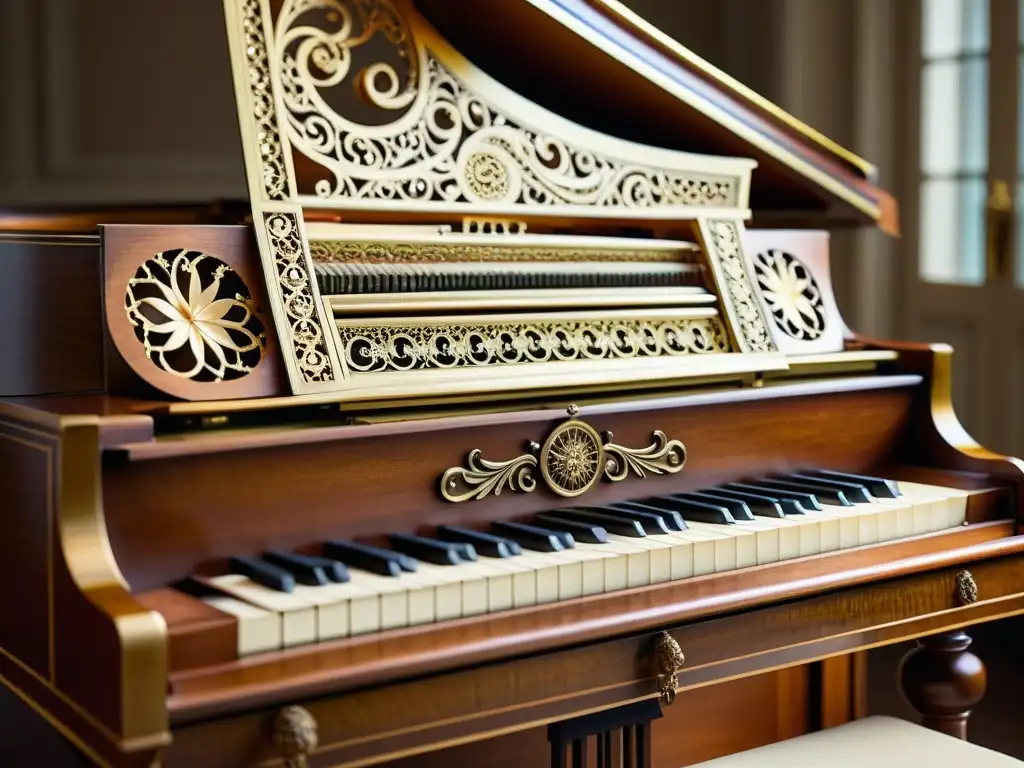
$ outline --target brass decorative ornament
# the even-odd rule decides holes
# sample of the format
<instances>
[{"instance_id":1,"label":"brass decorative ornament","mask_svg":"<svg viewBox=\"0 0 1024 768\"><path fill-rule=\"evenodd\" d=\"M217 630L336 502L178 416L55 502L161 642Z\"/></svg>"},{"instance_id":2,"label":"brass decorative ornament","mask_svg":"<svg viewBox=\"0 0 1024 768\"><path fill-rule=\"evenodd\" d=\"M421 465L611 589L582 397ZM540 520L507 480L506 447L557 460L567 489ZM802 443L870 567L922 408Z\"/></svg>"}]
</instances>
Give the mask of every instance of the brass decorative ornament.
<instances>
[{"instance_id":1,"label":"brass decorative ornament","mask_svg":"<svg viewBox=\"0 0 1024 768\"><path fill-rule=\"evenodd\" d=\"M656 635L654 652L659 691L666 706L670 706L675 701L678 685L677 673L684 666L685 657L677 641L667 632L662 632Z\"/></svg>"},{"instance_id":2,"label":"brass decorative ornament","mask_svg":"<svg viewBox=\"0 0 1024 768\"><path fill-rule=\"evenodd\" d=\"M300 706L289 706L279 712L274 725L274 743L280 751L285 768L306 768L308 758L318 747L318 724L313 715L306 709Z\"/></svg>"},{"instance_id":3,"label":"brass decorative ornament","mask_svg":"<svg viewBox=\"0 0 1024 768\"><path fill-rule=\"evenodd\" d=\"M972 574L967 570L962 570L956 574L956 594L957 600L960 605L968 605L977 601L978 597L978 587Z\"/></svg>"},{"instance_id":4,"label":"brass decorative ornament","mask_svg":"<svg viewBox=\"0 0 1024 768\"><path fill-rule=\"evenodd\" d=\"M600 477L604 466L604 452L600 435L586 423L572 418L552 431L542 446L540 456L540 468L545 481L551 490L564 497L576 497L590 489Z\"/></svg>"},{"instance_id":5,"label":"brass decorative ornament","mask_svg":"<svg viewBox=\"0 0 1024 768\"><path fill-rule=\"evenodd\" d=\"M654 443L643 449L631 449L611 443L613 436L612 432L604 432L605 471L606 477L613 482L625 479L631 471L641 478L645 478L647 472L652 474L675 473L682 469L686 461L687 453L684 445L678 440L669 441L664 431L657 430L653 433Z\"/></svg>"},{"instance_id":6,"label":"brass decorative ornament","mask_svg":"<svg viewBox=\"0 0 1024 768\"><path fill-rule=\"evenodd\" d=\"M537 486L532 470L538 465L534 450L506 462L494 462L483 459L480 449L472 449L467 456L467 468L457 467L450 468L441 477L441 493L448 501L459 502L483 498L489 495L498 495L506 488L511 491L532 492Z\"/></svg>"},{"instance_id":7,"label":"brass decorative ornament","mask_svg":"<svg viewBox=\"0 0 1024 768\"><path fill-rule=\"evenodd\" d=\"M685 446L678 440L669 440L664 432L657 430L653 433L653 443L645 448L636 449L614 444L612 432L600 434L587 423L577 418L580 409L572 404L567 410L569 419L555 428L542 443L528 442L525 453L512 459L498 462L484 459L480 448L469 451L465 466L451 467L442 474L440 488L442 496L449 501L461 502L499 495L504 490L529 493L537 488L534 472L538 467L545 484L554 493L567 498L577 497L592 488L602 476L608 481L618 482L633 474L642 479L649 475L674 474L682 470L687 458Z\"/></svg>"}]
</instances>

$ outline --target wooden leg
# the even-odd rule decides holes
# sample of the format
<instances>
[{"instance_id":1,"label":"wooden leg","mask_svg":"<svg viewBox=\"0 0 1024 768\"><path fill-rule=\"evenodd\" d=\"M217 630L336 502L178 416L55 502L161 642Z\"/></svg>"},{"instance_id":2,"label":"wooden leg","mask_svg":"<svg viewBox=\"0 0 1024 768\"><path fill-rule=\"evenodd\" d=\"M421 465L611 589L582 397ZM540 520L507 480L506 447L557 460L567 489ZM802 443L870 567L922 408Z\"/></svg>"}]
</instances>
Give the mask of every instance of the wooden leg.
<instances>
[{"instance_id":1,"label":"wooden leg","mask_svg":"<svg viewBox=\"0 0 1024 768\"><path fill-rule=\"evenodd\" d=\"M901 661L898 676L901 693L910 705L921 715L923 726L966 740L968 716L983 696L986 688L986 671L980 659L968 650L972 639L961 630L937 635L918 641L918 646L908 652Z\"/></svg>"}]
</instances>

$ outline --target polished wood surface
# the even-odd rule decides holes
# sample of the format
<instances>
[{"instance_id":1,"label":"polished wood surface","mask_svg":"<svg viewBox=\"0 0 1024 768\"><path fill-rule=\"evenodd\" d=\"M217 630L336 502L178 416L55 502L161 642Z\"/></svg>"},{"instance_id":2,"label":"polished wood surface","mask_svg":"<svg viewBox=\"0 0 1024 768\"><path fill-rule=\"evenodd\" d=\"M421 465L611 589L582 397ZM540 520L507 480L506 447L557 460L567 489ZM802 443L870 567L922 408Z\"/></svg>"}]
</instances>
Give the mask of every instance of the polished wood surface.
<instances>
[{"instance_id":1,"label":"polished wood surface","mask_svg":"<svg viewBox=\"0 0 1024 768\"><path fill-rule=\"evenodd\" d=\"M277 752L268 731L280 706L300 702L317 718L321 741L313 765L370 765L511 734L658 694L651 656L652 637L667 629L683 648L687 661L679 676L682 698L725 682L803 668L812 713L797 732L856 717L858 674L849 654L882 644L929 636L1024 611L1024 537L1016 535L1020 492L1012 461L945 443L951 429L935 379L945 351L916 348L904 365L879 375L587 405L579 417L627 444L644 444L655 427L686 442L690 460L681 474L597 486L587 497L597 503L669 492L812 463L971 490L966 527L835 553L498 614L398 630L237 660L234 622L168 586L193 572L219 573L227 555L258 552L267 546L311 548L328 537L353 536L371 540L393 530L430 530L433 525L519 518L561 502L542 491L456 505L440 500L436 485L441 472L474 446L499 459L511 455L525 438L537 440L565 418L554 408L343 424L163 433L163 411L141 402L96 397L19 399L2 403L6 434L44 440L61 462L30 471L34 448L9 438L0 487L34 500L52 498L50 512L36 511L20 525L49 520L64 542L52 557L53 615L39 619L40 631L54 630L52 665L30 644L23 660L7 651L0 658L0 675L67 727L91 758L104 765L144 764L165 743L167 765L187 765L200 750L229 750L225 766L272 760ZM979 599L970 605L956 601L956 577L966 566L977 580ZM29 569L48 555L37 546L3 552L8 563ZM158 615L161 624L135 636L129 626ZM102 530L110 549L91 550L87 537ZM282 511L302 509L302 526ZM141 656L118 652L136 642ZM76 663L86 647L94 664Z\"/></svg>"},{"instance_id":2,"label":"polished wood surface","mask_svg":"<svg viewBox=\"0 0 1024 768\"><path fill-rule=\"evenodd\" d=\"M486 501L454 505L440 497L437 484L445 468L461 465L467 452L475 448L496 459L515 457L526 440L539 441L566 417L551 410L324 428L273 430L264 434L169 437L155 443L125 446L121 457L113 447L103 478L106 524L118 566L134 590L155 589L200 569L215 573L227 556L259 552L269 540L284 548L303 548L340 536L374 539L390 531L415 530L442 524L480 525L492 520L520 517L560 505L559 497L542 489L530 494L502 494ZM874 381L868 389L803 397L783 396L768 387L746 402L688 406L682 397L670 408L655 404L640 412L635 404L619 409L581 410L580 417L599 431L610 430L623 445L648 445L654 428L685 442L689 457L683 473L596 485L585 497L593 505L674 492L732 480L749 474L783 471L814 464L861 472L891 462L898 437L904 433L915 391L907 385L880 390ZM304 523L299 530L281 508L301 509ZM147 498L147 515L136 514L138 498ZM157 495L147 491L156 486L175 490ZM871 420L850 418L857 412L871 412Z\"/></svg>"},{"instance_id":3,"label":"polished wood surface","mask_svg":"<svg viewBox=\"0 0 1024 768\"><path fill-rule=\"evenodd\" d=\"M96 238L50 237L9 238L0 233L0 306L4 307L4 322L0 327L0 396L8 397L103 390L105 386L102 339L102 290L100 249Z\"/></svg>"},{"instance_id":4,"label":"polished wood surface","mask_svg":"<svg viewBox=\"0 0 1024 768\"><path fill-rule=\"evenodd\" d=\"M906 699L922 717L923 725L961 739L966 739L968 720L972 709L981 701L986 689L986 669L981 660L969 650L972 640L966 632L958 631L937 634L920 640L918 647L909 651L902 661L899 672L900 690Z\"/></svg>"}]
</instances>

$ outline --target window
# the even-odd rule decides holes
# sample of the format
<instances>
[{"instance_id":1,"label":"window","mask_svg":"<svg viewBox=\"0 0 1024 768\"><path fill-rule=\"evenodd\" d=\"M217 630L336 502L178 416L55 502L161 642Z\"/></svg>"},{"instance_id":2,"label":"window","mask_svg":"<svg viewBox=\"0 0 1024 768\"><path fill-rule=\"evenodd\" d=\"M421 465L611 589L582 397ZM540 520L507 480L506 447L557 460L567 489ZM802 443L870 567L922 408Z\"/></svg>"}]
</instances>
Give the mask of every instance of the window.
<instances>
[{"instance_id":1,"label":"window","mask_svg":"<svg viewBox=\"0 0 1024 768\"><path fill-rule=\"evenodd\" d=\"M985 212L988 157L988 71L989 25L988 0L922 0L922 50L921 111L920 268L922 280L945 283L982 284L985 279Z\"/></svg>"}]
</instances>

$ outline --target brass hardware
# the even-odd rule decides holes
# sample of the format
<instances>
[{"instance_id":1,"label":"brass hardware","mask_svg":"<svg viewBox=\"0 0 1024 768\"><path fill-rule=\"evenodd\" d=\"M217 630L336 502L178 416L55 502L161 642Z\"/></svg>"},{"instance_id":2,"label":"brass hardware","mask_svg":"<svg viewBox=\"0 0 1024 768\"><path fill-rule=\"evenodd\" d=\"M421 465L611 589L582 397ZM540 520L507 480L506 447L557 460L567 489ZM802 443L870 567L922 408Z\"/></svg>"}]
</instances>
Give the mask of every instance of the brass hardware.
<instances>
[{"instance_id":1,"label":"brass hardware","mask_svg":"<svg viewBox=\"0 0 1024 768\"><path fill-rule=\"evenodd\" d=\"M685 662L685 657L677 641L667 632L661 632L655 639L655 659L659 690L666 706L670 706L674 702L678 685L677 673L683 666Z\"/></svg>"},{"instance_id":2,"label":"brass hardware","mask_svg":"<svg viewBox=\"0 0 1024 768\"><path fill-rule=\"evenodd\" d=\"M957 599L960 605L968 605L977 601L978 595L978 588L972 574L967 570L963 570L956 574L956 593Z\"/></svg>"},{"instance_id":3,"label":"brass hardware","mask_svg":"<svg viewBox=\"0 0 1024 768\"><path fill-rule=\"evenodd\" d=\"M591 488L600 477L604 463L604 449L600 435L585 422L572 418L551 432L541 448L540 466L543 477L549 488L559 495L569 498L579 496ZM568 411L571 418L579 408L571 405Z\"/></svg>"},{"instance_id":4,"label":"brass hardware","mask_svg":"<svg viewBox=\"0 0 1024 768\"><path fill-rule=\"evenodd\" d=\"M274 742L282 754L285 768L305 768L307 758L318 747L318 725L312 714L302 706L289 706L280 711L275 721Z\"/></svg>"},{"instance_id":5,"label":"brass hardware","mask_svg":"<svg viewBox=\"0 0 1024 768\"><path fill-rule=\"evenodd\" d=\"M498 496L505 487L512 491L531 492L536 488L536 481L531 470L537 466L535 450L504 462L493 462L482 458L481 449L473 449L468 454L466 467L453 467L444 472L441 479L441 493L448 501L459 502L475 499L481 499L491 494ZM532 443L528 447L537 445Z\"/></svg>"},{"instance_id":6,"label":"brass hardware","mask_svg":"<svg viewBox=\"0 0 1024 768\"><path fill-rule=\"evenodd\" d=\"M986 262L988 279L1002 281L1010 278L1011 262L1012 233L1014 218L1014 202L1008 183L1002 180L994 180L986 204Z\"/></svg>"},{"instance_id":7,"label":"brass hardware","mask_svg":"<svg viewBox=\"0 0 1024 768\"><path fill-rule=\"evenodd\" d=\"M440 483L442 497L453 502L462 502L499 494L506 489L516 492L532 492L537 487L533 469L539 466L545 484L556 494L570 498L581 495L591 488L602 475L611 482L622 481L632 472L643 479L648 474L675 474L684 467L688 453L681 441L671 440L660 430L654 431L652 444L644 448L634 449L614 444L611 431L600 435L588 424L576 418L580 410L575 404L566 408L569 419L554 429L541 445L532 442L527 444L527 452L507 461L495 462L484 459L480 448L469 451L465 467L451 467L443 473Z\"/></svg>"},{"instance_id":8,"label":"brass hardware","mask_svg":"<svg viewBox=\"0 0 1024 768\"><path fill-rule=\"evenodd\" d=\"M631 469L641 478L645 477L645 470L654 474L675 474L683 468L687 455L685 447L679 440L669 441L663 431L657 429L653 434L655 443L643 449L631 449L612 443L613 435L610 431L604 433L605 444L604 449L606 455L605 470L606 477L613 482L625 479Z\"/></svg>"}]
</instances>

